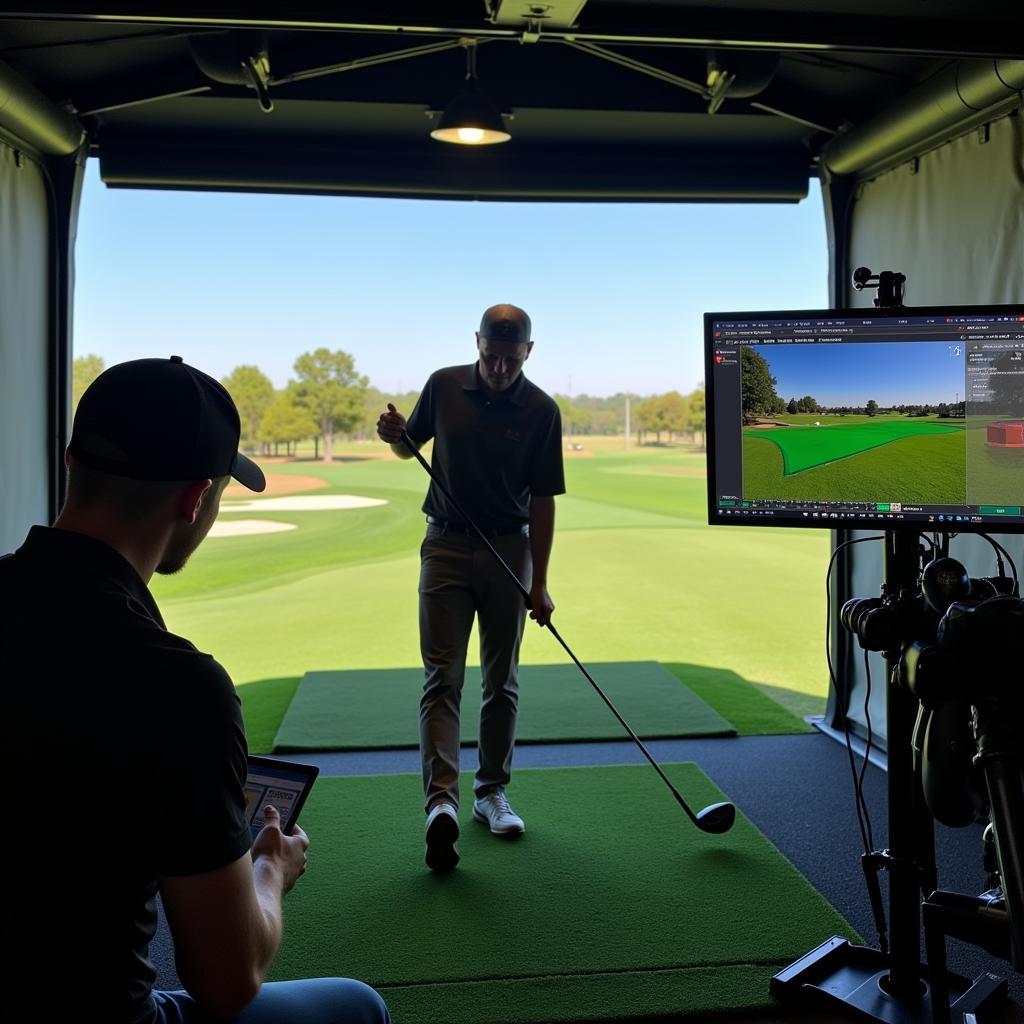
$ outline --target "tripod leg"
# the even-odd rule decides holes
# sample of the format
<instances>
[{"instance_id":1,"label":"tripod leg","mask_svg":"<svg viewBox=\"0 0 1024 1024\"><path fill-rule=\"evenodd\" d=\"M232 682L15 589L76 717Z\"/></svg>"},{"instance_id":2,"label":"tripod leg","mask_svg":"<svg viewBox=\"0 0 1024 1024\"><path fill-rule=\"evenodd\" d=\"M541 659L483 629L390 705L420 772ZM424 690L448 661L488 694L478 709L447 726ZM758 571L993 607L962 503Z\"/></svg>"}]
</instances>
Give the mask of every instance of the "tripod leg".
<instances>
[{"instance_id":1,"label":"tripod leg","mask_svg":"<svg viewBox=\"0 0 1024 1024\"><path fill-rule=\"evenodd\" d=\"M887 925L878 874L884 864L883 856L876 853L867 853L862 855L861 860L866 885L879 939L879 948L880 952L887 955L889 951Z\"/></svg>"},{"instance_id":2,"label":"tripod leg","mask_svg":"<svg viewBox=\"0 0 1024 1024\"><path fill-rule=\"evenodd\" d=\"M951 1024L950 996L946 976L947 963L946 954L946 937L939 921L932 920L927 900L923 906L923 915L926 957L928 967L931 992L932 1024Z\"/></svg>"}]
</instances>

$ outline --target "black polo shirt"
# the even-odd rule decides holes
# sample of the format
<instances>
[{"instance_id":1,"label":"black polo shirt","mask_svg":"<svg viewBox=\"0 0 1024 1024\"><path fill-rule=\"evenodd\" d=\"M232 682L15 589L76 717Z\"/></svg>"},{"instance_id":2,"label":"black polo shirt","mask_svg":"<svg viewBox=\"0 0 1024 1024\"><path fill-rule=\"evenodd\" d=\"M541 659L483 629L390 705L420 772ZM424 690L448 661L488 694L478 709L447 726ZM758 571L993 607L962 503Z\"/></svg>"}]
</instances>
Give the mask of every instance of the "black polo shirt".
<instances>
[{"instance_id":1,"label":"black polo shirt","mask_svg":"<svg viewBox=\"0 0 1024 1024\"><path fill-rule=\"evenodd\" d=\"M156 928L155 905L159 877L198 874L231 864L251 846L242 797L247 753L239 701L228 675L215 660L166 630L155 602L133 567L109 545L73 532L35 527L15 555L0 559L0 709L4 740L4 839L0 844L3 925L2 1000L18 1020L48 1020L83 1015L107 1022L149 1021L154 1017L149 994L156 975L147 950Z\"/></svg>"},{"instance_id":2,"label":"black polo shirt","mask_svg":"<svg viewBox=\"0 0 1024 1024\"><path fill-rule=\"evenodd\" d=\"M485 530L513 528L529 521L530 496L554 496L565 492L559 406L550 397L520 374L514 384L498 397L490 400L480 381L476 363L438 370L430 376L407 423L408 437L421 446L433 437L432 469L477 525ZM432 480L423 507L425 513L460 524L463 519Z\"/></svg>"}]
</instances>

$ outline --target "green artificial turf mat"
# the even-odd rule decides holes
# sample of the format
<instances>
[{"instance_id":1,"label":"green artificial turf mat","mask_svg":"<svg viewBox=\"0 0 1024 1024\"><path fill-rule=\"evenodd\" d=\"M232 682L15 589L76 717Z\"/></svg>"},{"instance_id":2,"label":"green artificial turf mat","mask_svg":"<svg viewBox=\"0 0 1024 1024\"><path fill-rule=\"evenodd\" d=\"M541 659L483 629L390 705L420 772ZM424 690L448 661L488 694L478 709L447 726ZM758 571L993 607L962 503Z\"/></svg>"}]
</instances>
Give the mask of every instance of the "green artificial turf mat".
<instances>
[{"instance_id":1,"label":"green artificial turf mat","mask_svg":"<svg viewBox=\"0 0 1024 1024\"><path fill-rule=\"evenodd\" d=\"M423 669L383 669L358 671L310 672L303 677L275 738L274 751L343 750L418 747L418 701L423 683ZM656 661L589 664L588 670L637 733L644 738L734 736L734 727ZM520 707L516 733L518 743L587 741L624 738L624 730L575 664L520 665ZM463 744L475 743L479 715L479 669L468 669L463 695Z\"/></svg>"},{"instance_id":2,"label":"green artificial turf mat","mask_svg":"<svg viewBox=\"0 0 1024 1024\"><path fill-rule=\"evenodd\" d=\"M733 725L738 735L765 735L801 733L815 731L806 722L756 686L730 670L690 664L665 663L665 667L679 679L693 692Z\"/></svg>"},{"instance_id":3,"label":"green artificial turf mat","mask_svg":"<svg viewBox=\"0 0 1024 1024\"><path fill-rule=\"evenodd\" d=\"M311 838L309 870L285 901L285 939L272 971L273 979L339 975L360 978L379 989L398 1024L538 1022L612 1020L661 1014L694 1020L720 1013L771 1007L767 984L774 973L836 933L858 940L846 922L741 813L732 831L719 837L696 831L649 766L528 769L515 773L508 795L528 826L519 841L500 840L470 818L470 775L463 776L461 865L449 876L432 875L423 865L421 786L418 775L320 778L300 819ZM695 764L663 766L695 809L726 798Z\"/></svg>"},{"instance_id":4,"label":"green artificial turf mat","mask_svg":"<svg viewBox=\"0 0 1024 1024\"><path fill-rule=\"evenodd\" d=\"M761 438L772 442L779 447L783 455L785 476L790 476L808 469L850 457L880 446L907 438L963 432L963 426L926 421L900 420L888 420L874 424L829 425L824 427L802 426L745 431L746 436Z\"/></svg>"}]
</instances>

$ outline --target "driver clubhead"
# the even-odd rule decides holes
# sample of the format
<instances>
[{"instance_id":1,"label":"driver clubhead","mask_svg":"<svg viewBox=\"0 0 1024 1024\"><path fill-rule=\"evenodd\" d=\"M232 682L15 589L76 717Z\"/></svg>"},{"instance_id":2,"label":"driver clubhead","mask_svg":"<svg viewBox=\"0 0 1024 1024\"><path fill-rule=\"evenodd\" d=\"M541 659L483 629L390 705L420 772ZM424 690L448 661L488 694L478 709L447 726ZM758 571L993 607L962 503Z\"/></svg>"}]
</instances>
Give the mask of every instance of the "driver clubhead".
<instances>
[{"instance_id":1,"label":"driver clubhead","mask_svg":"<svg viewBox=\"0 0 1024 1024\"><path fill-rule=\"evenodd\" d=\"M736 808L732 803L722 802L707 806L696 817L696 823L699 829L707 833L720 834L729 831L735 822Z\"/></svg>"}]
</instances>

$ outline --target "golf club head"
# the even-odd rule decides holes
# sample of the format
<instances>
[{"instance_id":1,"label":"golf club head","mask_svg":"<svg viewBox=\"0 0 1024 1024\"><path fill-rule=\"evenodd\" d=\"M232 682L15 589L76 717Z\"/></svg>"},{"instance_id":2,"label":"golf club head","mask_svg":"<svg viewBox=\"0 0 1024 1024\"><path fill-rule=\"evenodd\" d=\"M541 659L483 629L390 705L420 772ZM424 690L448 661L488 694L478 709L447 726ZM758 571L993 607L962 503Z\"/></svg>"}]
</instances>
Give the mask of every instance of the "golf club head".
<instances>
[{"instance_id":1,"label":"golf club head","mask_svg":"<svg viewBox=\"0 0 1024 1024\"><path fill-rule=\"evenodd\" d=\"M736 808L732 803L722 802L707 806L697 814L696 821L697 827L707 833L718 834L728 832L735 822Z\"/></svg>"}]
</instances>

